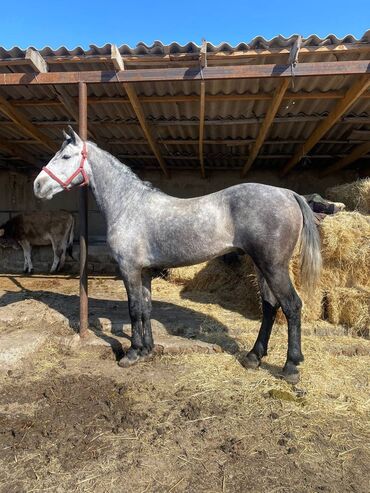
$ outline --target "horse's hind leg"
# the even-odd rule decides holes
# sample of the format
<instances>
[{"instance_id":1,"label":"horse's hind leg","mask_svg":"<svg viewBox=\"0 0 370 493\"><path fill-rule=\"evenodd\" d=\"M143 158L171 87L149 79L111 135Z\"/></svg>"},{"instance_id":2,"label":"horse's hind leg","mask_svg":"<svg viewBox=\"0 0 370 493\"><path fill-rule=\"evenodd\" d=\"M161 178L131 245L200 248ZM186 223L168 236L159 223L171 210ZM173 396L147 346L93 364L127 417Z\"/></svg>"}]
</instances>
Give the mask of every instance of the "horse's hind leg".
<instances>
[{"instance_id":1,"label":"horse's hind leg","mask_svg":"<svg viewBox=\"0 0 370 493\"><path fill-rule=\"evenodd\" d=\"M287 358L282 375L284 379L290 383L294 384L299 381L299 372L297 367L304 359L301 350L301 313L302 303L300 298L295 290L290 278L288 264L263 269L264 276L269 286L279 303L286 317L288 325L288 345Z\"/></svg>"},{"instance_id":2,"label":"horse's hind leg","mask_svg":"<svg viewBox=\"0 0 370 493\"><path fill-rule=\"evenodd\" d=\"M135 363L140 359L143 346L142 312L142 291L141 270L135 270L123 273L123 278L128 297L128 301L129 313L131 321L132 336L131 337L131 345L124 357L120 360L119 365L123 367L128 367Z\"/></svg>"},{"instance_id":3,"label":"horse's hind leg","mask_svg":"<svg viewBox=\"0 0 370 493\"><path fill-rule=\"evenodd\" d=\"M152 277L151 272L144 270L142 274L142 316L143 338L143 343L142 356L144 357L148 355L152 352L154 346L153 335L152 337L151 318L152 305L151 298L151 287Z\"/></svg>"},{"instance_id":4,"label":"horse's hind leg","mask_svg":"<svg viewBox=\"0 0 370 493\"><path fill-rule=\"evenodd\" d=\"M275 319L277 311L279 307L279 303L267 283L261 272L256 268L257 277L262 301L262 308L263 314L262 323L255 343L252 349L242 361L243 365L249 368L255 369L259 366L262 358L267 355L268 345L272 329Z\"/></svg>"}]
</instances>

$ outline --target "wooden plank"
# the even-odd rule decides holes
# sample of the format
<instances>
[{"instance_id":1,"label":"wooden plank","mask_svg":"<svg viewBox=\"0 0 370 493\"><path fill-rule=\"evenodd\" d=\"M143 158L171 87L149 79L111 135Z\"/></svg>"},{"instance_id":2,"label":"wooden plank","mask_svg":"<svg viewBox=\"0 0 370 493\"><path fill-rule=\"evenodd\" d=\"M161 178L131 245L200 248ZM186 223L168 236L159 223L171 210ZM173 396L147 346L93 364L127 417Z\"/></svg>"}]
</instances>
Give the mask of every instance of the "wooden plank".
<instances>
[{"instance_id":1,"label":"wooden plank","mask_svg":"<svg viewBox=\"0 0 370 493\"><path fill-rule=\"evenodd\" d=\"M112 44L111 47L111 59L115 68L116 71L123 71L124 69L124 63L121 55L116 45Z\"/></svg>"},{"instance_id":2,"label":"wooden plank","mask_svg":"<svg viewBox=\"0 0 370 493\"><path fill-rule=\"evenodd\" d=\"M347 91L343 99L337 102L334 108L330 113L318 126L309 137L306 143L301 146L284 167L282 171L282 176L284 176L299 163L302 157L306 156L307 154L320 140L338 121L367 89L370 87L370 77L364 76L356 81Z\"/></svg>"},{"instance_id":3,"label":"wooden plank","mask_svg":"<svg viewBox=\"0 0 370 493\"><path fill-rule=\"evenodd\" d=\"M169 178L169 173L167 169L166 164L161 154L161 152L156 142L149 124L146 120L145 115L141 106L134 87L128 84L125 84L124 87L128 96L130 100L134 111L140 124L142 130L146 138L164 173L167 178Z\"/></svg>"},{"instance_id":4,"label":"wooden plank","mask_svg":"<svg viewBox=\"0 0 370 493\"><path fill-rule=\"evenodd\" d=\"M18 109L12 107L12 106L4 97L0 96L0 111L4 114L9 118L21 129L25 132L33 137L37 140L43 145L47 148L54 153L59 148L53 141L49 139L20 113Z\"/></svg>"},{"instance_id":5,"label":"wooden plank","mask_svg":"<svg viewBox=\"0 0 370 493\"><path fill-rule=\"evenodd\" d=\"M253 146L251 150L243 169L241 174L243 178L251 167L258 154L258 153L264 142L276 115L281 104L284 94L289 86L290 80L288 79L283 79L276 90L272 101L269 107L263 122L260 128L256 141Z\"/></svg>"},{"instance_id":6,"label":"wooden plank","mask_svg":"<svg viewBox=\"0 0 370 493\"><path fill-rule=\"evenodd\" d=\"M166 177L169 178L169 174L164 160L159 147L156 142L149 124L146 120L145 115L134 87L124 83L123 86L143 132ZM116 70L122 71L118 73L126 73L123 61L120 53L118 49L115 45L111 45L111 55L113 63L116 69Z\"/></svg>"},{"instance_id":7,"label":"wooden plank","mask_svg":"<svg viewBox=\"0 0 370 493\"><path fill-rule=\"evenodd\" d=\"M34 48L28 48L26 51L25 58L32 67L35 73L47 73L48 71L48 67L47 63L38 51L33 49Z\"/></svg>"},{"instance_id":8,"label":"wooden plank","mask_svg":"<svg viewBox=\"0 0 370 493\"><path fill-rule=\"evenodd\" d=\"M74 84L79 82L94 83L114 83L121 82L125 83L142 82L168 81L215 80L235 79L291 77L290 65L263 64L259 65L253 65L218 67L209 67L204 68L202 77L198 68L167 68L126 70L118 72L114 71L90 71L68 72L52 72L36 74L14 73L8 73L0 74L0 85ZM329 76L340 75L357 75L370 74L370 60L358 60L357 61L300 63L295 70L295 77Z\"/></svg>"},{"instance_id":9,"label":"wooden plank","mask_svg":"<svg viewBox=\"0 0 370 493\"><path fill-rule=\"evenodd\" d=\"M339 161L326 169L325 168L321 174L320 173L320 177L324 177L332 173L340 170L346 167L350 164L354 162L363 157L370 152L370 141L368 141L358 146L348 155L339 160Z\"/></svg>"}]
</instances>

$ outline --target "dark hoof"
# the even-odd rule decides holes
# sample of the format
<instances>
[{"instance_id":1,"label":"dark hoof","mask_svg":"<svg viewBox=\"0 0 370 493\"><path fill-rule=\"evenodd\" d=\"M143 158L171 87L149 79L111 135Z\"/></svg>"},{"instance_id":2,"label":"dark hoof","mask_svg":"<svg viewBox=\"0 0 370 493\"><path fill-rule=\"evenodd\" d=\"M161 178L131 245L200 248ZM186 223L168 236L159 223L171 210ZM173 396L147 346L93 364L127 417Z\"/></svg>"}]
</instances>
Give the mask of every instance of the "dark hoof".
<instances>
[{"instance_id":1,"label":"dark hoof","mask_svg":"<svg viewBox=\"0 0 370 493\"><path fill-rule=\"evenodd\" d=\"M243 367L250 369L257 369L260 365L260 361L255 353L251 352L250 352L245 355L242 355L239 360Z\"/></svg>"},{"instance_id":2,"label":"dark hoof","mask_svg":"<svg viewBox=\"0 0 370 493\"><path fill-rule=\"evenodd\" d=\"M138 351L131 349L129 349L127 353L124 356L118 363L119 366L125 368L129 367L133 365L138 362L140 358L138 354Z\"/></svg>"},{"instance_id":3,"label":"dark hoof","mask_svg":"<svg viewBox=\"0 0 370 493\"><path fill-rule=\"evenodd\" d=\"M299 382L300 378L300 376L299 371L295 365L291 363L287 363L284 367L281 376L286 382L290 384L295 385Z\"/></svg>"}]
</instances>

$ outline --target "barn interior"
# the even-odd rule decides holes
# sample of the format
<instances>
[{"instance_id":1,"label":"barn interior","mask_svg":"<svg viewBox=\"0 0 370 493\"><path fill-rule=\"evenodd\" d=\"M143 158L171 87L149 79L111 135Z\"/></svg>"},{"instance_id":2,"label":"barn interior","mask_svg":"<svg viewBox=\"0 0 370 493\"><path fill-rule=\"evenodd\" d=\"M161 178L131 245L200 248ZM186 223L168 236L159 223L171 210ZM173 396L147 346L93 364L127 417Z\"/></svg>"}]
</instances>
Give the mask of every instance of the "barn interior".
<instances>
[{"instance_id":1,"label":"barn interior","mask_svg":"<svg viewBox=\"0 0 370 493\"><path fill-rule=\"evenodd\" d=\"M301 193L322 192L329 186L365 176L369 173L370 131L370 81L369 72L370 34L369 30L359 40L350 35L340 40L332 35L325 38L315 36L265 39L258 36L248 43L213 45L209 42L165 45L156 41L151 47L140 42L134 49L126 45L68 49L64 47L54 50L48 47L42 49L0 48L0 187L0 221L4 221L16 213L32 209L68 209L77 215L78 208L77 193L60 194L52 202L42 203L33 197L32 180L40 168L48 162L62 142L62 131L68 124L78 130L78 81L87 81L87 118L88 138L132 168L139 176L171 194L184 197L205 194L245 180L285 186ZM89 202L89 233L91 243L104 239L104 222L91 196Z\"/></svg>"}]
</instances>

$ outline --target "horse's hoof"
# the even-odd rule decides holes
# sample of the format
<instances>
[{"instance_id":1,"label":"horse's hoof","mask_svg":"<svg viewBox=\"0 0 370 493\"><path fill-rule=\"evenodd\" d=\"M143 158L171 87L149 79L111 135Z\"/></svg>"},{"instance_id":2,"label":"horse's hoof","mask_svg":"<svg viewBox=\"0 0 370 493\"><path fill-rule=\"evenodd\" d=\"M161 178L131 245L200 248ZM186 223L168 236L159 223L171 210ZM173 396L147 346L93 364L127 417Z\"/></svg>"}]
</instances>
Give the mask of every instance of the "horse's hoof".
<instances>
[{"instance_id":1,"label":"horse's hoof","mask_svg":"<svg viewBox=\"0 0 370 493\"><path fill-rule=\"evenodd\" d=\"M133 365L138 362L140 358L136 351L130 351L130 349L118 363L119 366L125 368L127 368Z\"/></svg>"},{"instance_id":2,"label":"horse's hoof","mask_svg":"<svg viewBox=\"0 0 370 493\"><path fill-rule=\"evenodd\" d=\"M257 356L257 355L252 352L250 352L245 355L242 355L239 360L243 367L250 369L257 369L260 365L260 361Z\"/></svg>"},{"instance_id":3,"label":"horse's hoof","mask_svg":"<svg viewBox=\"0 0 370 493\"><path fill-rule=\"evenodd\" d=\"M285 366L281 374L282 379L283 379L288 383L292 385L295 385L299 382L300 378L299 370L293 365L285 365Z\"/></svg>"},{"instance_id":4,"label":"horse's hoof","mask_svg":"<svg viewBox=\"0 0 370 493\"><path fill-rule=\"evenodd\" d=\"M135 359L130 359L126 356L124 356L118 363L119 366L123 368L127 368L133 365L138 362L139 358Z\"/></svg>"}]
</instances>

